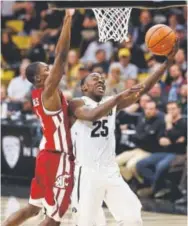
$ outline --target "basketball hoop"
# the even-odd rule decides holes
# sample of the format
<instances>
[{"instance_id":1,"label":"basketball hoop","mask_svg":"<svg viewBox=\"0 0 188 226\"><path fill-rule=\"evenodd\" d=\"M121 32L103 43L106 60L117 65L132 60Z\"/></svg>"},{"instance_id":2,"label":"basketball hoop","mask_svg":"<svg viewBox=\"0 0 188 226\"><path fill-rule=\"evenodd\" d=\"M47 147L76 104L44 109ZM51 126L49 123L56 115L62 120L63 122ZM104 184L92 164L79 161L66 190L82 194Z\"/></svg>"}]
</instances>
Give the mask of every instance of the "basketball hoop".
<instances>
[{"instance_id":1,"label":"basketball hoop","mask_svg":"<svg viewBox=\"0 0 188 226\"><path fill-rule=\"evenodd\" d=\"M187 1L157 1L158 2L152 1L127 1L129 0L121 1L92 1L94 0L87 1L84 0L80 1L52 1L48 4L50 9L57 10L64 10L67 8L83 8L92 9L94 13L98 25L99 41L104 42L109 40L113 40L117 42L121 42L128 40L128 25L131 12L132 8L143 9L151 9L149 10L164 9L174 7L182 7L187 5Z\"/></svg>"},{"instance_id":2,"label":"basketball hoop","mask_svg":"<svg viewBox=\"0 0 188 226\"><path fill-rule=\"evenodd\" d=\"M92 9L95 15L97 22L98 25L99 41L104 42L105 42L112 39L117 42L123 42L124 40L128 40L127 34L128 36L128 24L132 8L125 7L127 8L94 8Z\"/></svg>"}]
</instances>

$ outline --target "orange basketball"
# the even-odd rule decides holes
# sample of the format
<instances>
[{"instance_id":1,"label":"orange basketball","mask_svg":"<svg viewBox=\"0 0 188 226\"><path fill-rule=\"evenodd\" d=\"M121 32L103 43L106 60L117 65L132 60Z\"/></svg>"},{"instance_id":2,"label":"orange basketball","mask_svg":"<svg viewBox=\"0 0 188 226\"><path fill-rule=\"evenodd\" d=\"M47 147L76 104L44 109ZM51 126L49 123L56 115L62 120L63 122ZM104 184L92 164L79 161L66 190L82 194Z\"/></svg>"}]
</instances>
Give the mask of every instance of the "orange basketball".
<instances>
[{"instance_id":1,"label":"orange basketball","mask_svg":"<svg viewBox=\"0 0 188 226\"><path fill-rule=\"evenodd\" d=\"M147 32L145 38L145 42L147 46L147 47L153 54L160 55L165 55L169 54L173 47L175 43L176 39L176 35L174 31L169 27L163 24L159 24L150 28Z\"/></svg>"}]
</instances>

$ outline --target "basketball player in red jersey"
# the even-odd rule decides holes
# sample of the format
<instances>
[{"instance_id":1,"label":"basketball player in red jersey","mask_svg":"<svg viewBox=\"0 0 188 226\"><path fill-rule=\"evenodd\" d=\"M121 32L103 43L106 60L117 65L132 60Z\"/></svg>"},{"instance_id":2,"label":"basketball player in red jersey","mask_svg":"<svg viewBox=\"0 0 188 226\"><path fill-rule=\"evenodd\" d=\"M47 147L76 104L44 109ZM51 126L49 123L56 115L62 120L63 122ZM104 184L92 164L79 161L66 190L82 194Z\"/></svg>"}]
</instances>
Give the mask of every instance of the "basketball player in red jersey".
<instances>
[{"instance_id":1,"label":"basketball player in red jersey","mask_svg":"<svg viewBox=\"0 0 188 226\"><path fill-rule=\"evenodd\" d=\"M37 157L36 162L35 176L32 181L31 186L31 191L29 203L26 207L18 211L9 217L3 225L14 226L19 225L32 216L37 215L41 208L44 208L46 216L43 222L40 223L40 226L59 226L62 217L68 208L73 185L73 180L74 158L72 152L72 147L70 133L70 129L68 117L67 104L63 94L58 90L58 86L64 72L65 65L70 45L71 27L72 16L74 13L74 9L68 9L64 19L64 24L56 48L56 56L54 64L51 70L47 64L40 62L35 62L29 65L26 70L27 79L37 88L32 93L33 105L35 112L38 116L41 122L43 133L43 138L40 145L40 151Z\"/></svg>"}]
</instances>

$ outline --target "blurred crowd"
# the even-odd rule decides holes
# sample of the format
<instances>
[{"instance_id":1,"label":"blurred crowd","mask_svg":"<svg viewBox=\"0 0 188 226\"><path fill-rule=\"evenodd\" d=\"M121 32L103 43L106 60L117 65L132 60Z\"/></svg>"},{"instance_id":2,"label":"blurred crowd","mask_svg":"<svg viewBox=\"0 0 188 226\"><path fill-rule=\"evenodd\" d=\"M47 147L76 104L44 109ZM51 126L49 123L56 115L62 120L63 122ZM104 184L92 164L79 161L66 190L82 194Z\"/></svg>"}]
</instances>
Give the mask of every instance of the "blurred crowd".
<instances>
[{"instance_id":1,"label":"blurred crowd","mask_svg":"<svg viewBox=\"0 0 188 226\"><path fill-rule=\"evenodd\" d=\"M92 10L78 9L73 19L71 46L68 56L68 60L66 70L61 82L60 88L68 99L81 96L80 80L92 72L98 72L106 76L106 95L112 95L128 88L142 81L153 73L165 58L152 55L147 49L144 41L147 30L152 26L160 23L167 24L175 31L180 41L180 46L173 65L165 73L162 78L147 94L143 95L138 102L118 113L117 118L117 161L120 166L124 179L135 189L138 195L143 197L148 196L163 197L175 190L178 198L184 198L176 202L185 202L186 192L186 173L182 173L186 170L187 126L187 37L187 7L179 7L166 9L150 11L146 10L132 9L129 25L129 41L120 43L109 41L101 44L98 40L97 23ZM64 11L53 11L49 9L46 2L36 2L2 1L1 70L1 119L19 120L29 120L35 118L32 109L31 95L32 85L26 80L25 69L30 62L43 61L51 65L53 64L55 46L59 36L64 16ZM174 178L174 174L179 175Z\"/></svg>"}]
</instances>

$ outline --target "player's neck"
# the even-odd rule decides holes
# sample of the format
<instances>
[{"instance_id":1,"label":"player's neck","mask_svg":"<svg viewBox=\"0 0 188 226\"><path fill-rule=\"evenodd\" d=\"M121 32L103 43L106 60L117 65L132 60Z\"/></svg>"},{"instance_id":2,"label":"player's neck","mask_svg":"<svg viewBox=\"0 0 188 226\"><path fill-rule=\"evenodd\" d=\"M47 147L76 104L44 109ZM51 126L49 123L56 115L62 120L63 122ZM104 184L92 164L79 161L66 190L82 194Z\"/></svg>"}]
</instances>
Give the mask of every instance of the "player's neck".
<instances>
[{"instance_id":1,"label":"player's neck","mask_svg":"<svg viewBox=\"0 0 188 226\"><path fill-rule=\"evenodd\" d=\"M94 96L87 94L87 98L88 97L94 101L96 102L100 102L102 99L102 97L100 96Z\"/></svg>"}]
</instances>

